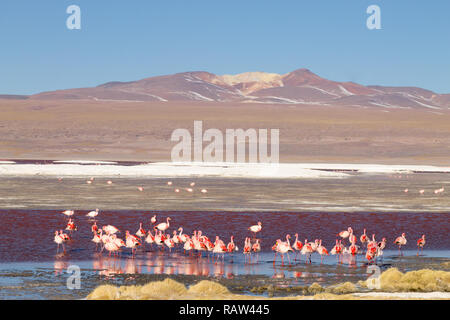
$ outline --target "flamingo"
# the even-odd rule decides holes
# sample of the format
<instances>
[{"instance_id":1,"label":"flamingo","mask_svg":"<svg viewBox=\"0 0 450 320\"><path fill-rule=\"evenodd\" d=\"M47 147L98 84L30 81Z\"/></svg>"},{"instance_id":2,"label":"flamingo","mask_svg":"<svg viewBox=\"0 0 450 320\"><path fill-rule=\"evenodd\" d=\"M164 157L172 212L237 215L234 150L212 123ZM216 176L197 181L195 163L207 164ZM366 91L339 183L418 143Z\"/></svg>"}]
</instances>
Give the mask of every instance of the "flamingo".
<instances>
[{"instance_id":1,"label":"flamingo","mask_svg":"<svg viewBox=\"0 0 450 320\"><path fill-rule=\"evenodd\" d=\"M336 243L335 245L330 252L333 255L338 255L337 258L338 262L339 262L342 255L342 250L343 250L341 242L341 240L338 241L336 238Z\"/></svg>"},{"instance_id":2,"label":"flamingo","mask_svg":"<svg viewBox=\"0 0 450 320\"><path fill-rule=\"evenodd\" d=\"M423 236L417 240L418 251L417 252L417 256L419 256L419 250L421 249L422 253L423 251L423 247L424 247L426 242L425 239L425 235L421 235Z\"/></svg>"},{"instance_id":3,"label":"flamingo","mask_svg":"<svg viewBox=\"0 0 450 320\"><path fill-rule=\"evenodd\" d=\"M227 252L227 248L222 240L220 240L218 236L216 236L216 240L214 244L214 246L212 250L213 254L217 254L222 255L222 261L224 261L224 253ZM217 265L217 261L216 259L216 263Z\"/></svg>"},{"instance_id":4,"label":"flamingo","mask_svg":"<svg viewBox=\"0 0 450 320\"><path fill-rule=\"evenodd\" d=\"M185 243L187 241L188 237L188 235L184 234L183 233L183 228L181 227L180 226L178 230L179 232L178 238L179 237L181 241L181 242Z\"/></svg>"},{"instance_id":5,"label":"flamingo","mask_svg":"<svg viewBox=\"0 0 450 320\"><path fill-rule=\"evenodd\" d=\"M296 252L294 260L297 260L297 256L300 251L302 250L303 246L302 242L298 240L298 233L296 233L295 236L296 237L293 245L293 249L297 251Z\"/></svg>"},{"instance_id":6,"label":"flamingo","mask_svg":"<svg viewBox=\"0 0 450 320\"><path fill-rule=\"evenodd\" d=\"M234 251L238 251L238 247L235 245L234 241L234 237L233 235L230 237L230 241L227 245L227 250L230 254L231 253Z\"/></svg>"},{"instance_id":7,"label":"flamingo","mask_svg":"<svg viewBox=\"0 0 450 320\"><path fill-rule=\"evenodd\" d=\"M178 235L176 230L174 230L173 233L172 239L174 243L174 244L178 244L182 241L181 240Z\"/></svg>"},{"instance_id":8,"label":"flamingo","mask_svg":"<svg viewBox=\"0 0 450 320\"><path fill-rule=\"evenodd\" d=\"M131 235L127 229L126 232L126 239L125 243L127 248L131 248L132 250L132 256L134 256L135 251L137 247L141 245L139 238L134 235Z\"/></svg>"},{"instance_id":9,"label":"flamingo","mask_svg":"<svg viewBox=\"0 0 450 320\"><path fill-rule=\"evenodd\" d=\"M110 225L107 225L102 227L103 231L105 231L106 234L110 235L114 234L118 232L120 232L119 229L114 226Z\"/></svg>"},{"instance_id":10,"label":"flamingo","mask_svg":"<svg viewBox=\"0 0 450 320\"><path fill-rule=\"evenodd\" d=\"M364 231L362 235L360 236L360 240L362 244L366 244L368 242L368 238L366 234L366 229L364 229Z\"/></svg>"},{"instance_id":11,"label":"flamingo","mask_svg":"<svg viewBox=\"0 0 450 320\"><path fill-rule=\"evenodd\" d=\"M244 258L245 257L244 261L245 261L247 256L250 255L250 261L251 259L251 244L250 239L251 238L247 237L245 239L244 249L243 247Z\"/></svg>"},{"instance_id":12,"label":"flamingo","mask_svg":"<svg viewBox=\"0 0 450 320\"><path fill-rule=\"evenodd\" d=\"M99 210L98 208L94 211L92 211L88 212L86 216L87 216L93 219L99 214Z\"/></svg>"},{"instance_id":13,"label":"flamingo","mask_svg":"<svg viewBox=\"0 0 450 320\"><path fill-rule=\"evenodd\" d=\"M366 259L367 259L369 264L372 263L374 263L374 258L376 255L376 251L373 251L369 249L367 249L366 254Z\"/></svg>"},{"instance_id":14,"label":"flamingo","mask_svg":"<svg viewBox=\"0 0 450 320\"><path fill-rule=\"evenodd\" d=\"M169 237L168 237L164 240L164 244L168 247L170 252L171 252L171 250L174 246L175 245L173 240Z\"/></svg>"},{"instance_id":15,"label":"flamingo","mask_svg":"<svg viewBox=\"0 0 450 320\"><path fill-rule=\"evenodd\" d=\"M355 240L350 246L348 250L348 254L349 252L354 258L355 256L355 264L356 262L356 255L358 254L359 250L359 246L357 246Z\"/></svg>"},{"instance_id":16,"label":"flamingo","mask_svg":"<svg viewBox=\"0 0 450 320\"><path fill-rule=\"evenodd\" d=\"M155 215L150 219L152 220L150 220L152 224L155 224L156 222L156 215Z\"/></svg>"},{"instance_id":17,"label":"flamingo","mask_svg":"<svg viewBox=\"0 0 450 320\"><path fill-rule=\"evenodd\" d=\"M256 252L256 262L258 262L259 253L261 250L260 240L258 239L256 239L256 241L252 246L252 250L255 254Z\"/></svg>"},{"instance_id":18,"label":"flamingo","mask_svg":"<svg viewBox=\"0 0 450 320\"><path fill-rule=\"evenodd\" d=\"M70 218L68 222L65 230L71 231L70 232L78 230L77 229L77 228L73 220Z\"/></svg>"},{"instance_id":19,"label":"flamingo","mask_svg":"<svg viewBox=\"0 0 450 320\"><path fill-rule=\"evenodd\" d=\"M119 249L124 246L126 246L126 243L121 239L119 237L118 239L116 234L113 234L111 237L111 238L114 243L118 248Z\"/></svg>"},{"instance_id":20,"label":"flamingo","mask_svg":"<svg viewBox=\"0 0 450 320\"><path fill-rule=\"evenodd\" d=\"M65 215L69 217L73 215L74 215L75 211L74 213L74 210L67 210L60 212L63 213Z\"/></svg>"},{"instance_id":21,"label":"flamingo","mask_svg":"<svg viewBox=\"0 0 450 320\"><path fill-rule=\"evenodd\" d=\"M59 233L58 231L55 231L54 241L57 245L57 254L59 251L59 247L61 244L63 248L63 252L65 253L65 249L64 244L65 240L64 239Z\"/></svg>"},{"instance_id":22,"label":"flamingo","mask_svg":"<svg viewBox=\"0 0 450 320\"><path fill-rule=\"evenodd\" d=\"M145 239L145 242L150 244L152 245L155 241L155 239L150 230L147 233L147 235Z\"/></svg>"},{"instance_id":23,"label":"flamingo","mask_svg":"<svg viewBox=\"0 0 450 320\"><path fill-rule=\"evenodd\" d=\"M322 263L324 254L325 255L329 255L328 250L323 246L322 245L322 239L321 241L320 239L319 244L316 250L321 256L321 265Z\"/></svg>"},{"instance_id":24,"label":"flamingo","mask_svg":"<svg viewBox=\"0 0 450 320\"><path fill-rule=\"evenodd\" d=\"M185 254L187 250L188 251L191 253L192 253L192 251L195 247L193 242L191 238L187 235L186 236L186 241L183 246L184 252Z\"/></svg>"},{"instance_id":25,"label":"flamingo","mask_svg":"<svg viewBox=\"0 0 450 320\"><path fill-rule=\"evenodd\" d=\"M94 223L91 227L91 232L93 233L97 233L98 231L98 227L95 221Z\"/></svg>"},{"instance_id":26,"label":"flamingo","mask_svg":"<svg viewBox=\"0 0 450 320\"><path fill-rule=\"evenodd\" d=\"M95 232L93 237L91 241L95 243L96 244L96 248L95 248L97 251L98 244L101 243L102 231L101 229L99 233Z\"/></svg>"},{"instance_id":27,"label":"flamingo","mask_svg":"<svg viewBox=\"0 0 450 320\"><path fill-rule=\"evenodd\" d=\"M308 255L309 262L311 265L311 254L315 251L311 244L307 242L307 239L305 239L303 247L301 251L301 254L304 255ZM306 259L305 262L307 262Z\"/></svg>"},{"instance_id":28,"label":"flamingo","mask_svg":"<svg viewBox=\"0 0 450 320\"><path fill-rule=\"evenodd\" d=\"M172 219L169 217L167 217L166 222L161 223L156 226L157 229L164 232L170 227L170 222L168 222Z\"/></svg>"},{"instance_id":29,"label":"flamingo","mask_svg":"<svg viewBox=\"0 0 450 320\"><path fill-rule=\"evenodd\" d=\"M282 265L284 265L284 254L287 254L289 265L291 264L289 255L289 251L293 251L292 246L291 248L289 239L292 237L289 235L290 234L286 235L286 241L284 242L281 241L278 243L277 250L281 255L282 259Z\"/></svg>"},{"instance_id":30,"label":"flamingo","mask_svg":"<svg viewBox=\"0 0 450 320\"><path fill-rule=\"evenodd\" d=\"M346 230L344 230L338 233L338 236L342 238L342 239L346 239L347 238L351 235L353 231L351 227L347 227L349 228Z\"/></svg>"},{"instance_id":31,"label":"flamingo","mask_svg":"<svg viewBox=\"0 0 450 320\"><path fill-rule=\"evenodd\" d=\"M377 244L377 248L376 257L382 257L384 248L385 248L386 244L386 238L382 238L382 241Z\"/></svg>"},{"instance_id":32,"label":"flamingo","mask_svg":"<svg viewBox=\"0 0 450 320\"><path fill-rule=\"evenodd\" d=\"M397 246L398 244L399 250L399 254L402 255L403 255L403 254L401 250L401 246L402 246L406 245L407 241L405 236L405 232L404 234L403 232L401 236L396 238L394 242Z\"/></svg>"},{"instance_id":33,"label":"flamingo","mask_svg":"<svg viewBox=\"0 0 450 320\"><path fill-rule=\"evenodd\" d=\"M140 238L144 237L146 236L146 232L142 227L142 223L140 223L140 225L139 229L136 233L136 235Z\"/></svg>"},{"instance_id":34,"label":"flamingo","mask_svg":"<svg viewBox=\"0 0 450 320\"><path fill-rule=\"evenodd\" d=\"M118 245L114 242L112 238L108 237L107 236L104 246L104 248L109 251L109 256L111 256L111 254L113 251L115 256L115 252L119 250L119 249Z\"/></svg>"},{"instance_id":35,"label":"flamingo","mask_svg":"<svg viewBox=\"0 0 450 320\"><path fill-rule=\"evenodd\" d=\"M256 237L256 234L262 230L262 224L260 221L256 224L258 225L254 225L248 228L248 230L249 230L254 233L254 237Z\"/></svg>"}]
</instances>

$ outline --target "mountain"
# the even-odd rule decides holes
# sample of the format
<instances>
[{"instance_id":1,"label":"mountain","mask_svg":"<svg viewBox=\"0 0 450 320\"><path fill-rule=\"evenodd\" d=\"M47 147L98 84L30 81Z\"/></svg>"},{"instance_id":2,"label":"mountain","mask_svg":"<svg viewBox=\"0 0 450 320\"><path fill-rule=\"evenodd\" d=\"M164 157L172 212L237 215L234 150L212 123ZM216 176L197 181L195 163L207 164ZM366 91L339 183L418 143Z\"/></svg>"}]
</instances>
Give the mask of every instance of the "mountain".
<instances>
[{"instance_id":1,"label":"mountain","mask_svg":"<svg viewBox=\"0 0 450 320\"><path fill-rule=\"evenodd\" d=\"M393 108L416 108L445 109L450 108L450 94L437 94L431 91L419 88L409 87L366 86L351 82L339 82L325 79L313 73L307 69L299 69L283 75L273 73L257 72L248 72L235 75L217 75L204 71L179 73L171 75L159 76L128 82L109 82L96 87L62 90L40 93L29 97L29 99L85 99L105 101L111 100L128 101L193 101L292 104L342 105L349 106Z\"/></svg>"}]
</instances>

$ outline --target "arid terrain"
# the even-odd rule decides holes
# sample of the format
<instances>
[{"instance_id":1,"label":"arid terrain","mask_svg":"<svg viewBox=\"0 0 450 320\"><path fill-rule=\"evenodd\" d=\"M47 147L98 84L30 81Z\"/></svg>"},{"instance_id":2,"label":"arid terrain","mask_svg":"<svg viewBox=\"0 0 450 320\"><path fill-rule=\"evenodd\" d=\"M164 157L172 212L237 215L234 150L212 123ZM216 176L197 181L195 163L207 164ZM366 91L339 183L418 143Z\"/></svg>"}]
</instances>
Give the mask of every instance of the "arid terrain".
<instances>
[{"instance_id":1,"label":"arid terrain","mask_svg":"<svg viewBox=\"0 0 450 320\"><path fill-rule=\"evenodd\" d=\"M170 151L176 143L170 141L172 131L178 128L185 128L193 133L193 120L203 120L203 130L210 128L226 129L255 128L280 129L280 162L327 162L350 163L413 164L450 165L450 109L444 108L437 110L427 108L391 109L382 107L326 106L299 104L258 104L254 103L186 101L154 102L101 101L83 100L0 99L0 159L41 159L64 160L80 159L146 161L170 161Z\"/></svg>"}]
</instances>

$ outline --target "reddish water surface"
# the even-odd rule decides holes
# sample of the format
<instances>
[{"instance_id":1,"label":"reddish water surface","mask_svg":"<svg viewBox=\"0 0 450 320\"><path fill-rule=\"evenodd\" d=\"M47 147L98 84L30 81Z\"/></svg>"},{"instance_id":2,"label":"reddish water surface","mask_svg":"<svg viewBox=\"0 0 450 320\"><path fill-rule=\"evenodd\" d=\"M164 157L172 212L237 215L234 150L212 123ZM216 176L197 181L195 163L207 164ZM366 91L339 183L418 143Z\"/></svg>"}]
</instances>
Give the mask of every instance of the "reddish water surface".
<instances>
[{"instance_id":1,"label":"reddish water surface","mask_svg":"<svg viewBox=\"0 0 450 320\"><path fill-rule=\"evenodd\" d=\"M98 226L112 224L120 229L119 237L124 237L125 230L135 233L139 227L139 222L143 222L146 229L150 229L150 217L156 214L160 223L168 216L172 218L169 231L183 227L185 233L191 234L195 230L200 230L213 240L217 234L227 243L231 235L235 235L235 241L241 249L245 236L251 236L247 228L261 220L263 228L257 237L261 239L263 251L269 251L276 239L285 237L288 233L294 236L297 232L302 242L305 238L309 240L322 239L324 245L330 249L334 244L338 232L351 226L358 237L366 227L369 235L375 232L377 241L386 236L388 243L387 249L397 249L392 241L404 231L408 240L405 249L416 249L416 240L424 233L427 238L426 249L450 249L450 233L449 213L410 213L406 212L396 213L346 213L316 212L312 213L254 212L213 212L103 211L98 217ZM0 210L0 262L51 261L55 258L56 245L53 241L54 230L65 229L66 217L58 211L24 210ZM85 216L88 211L77 211L74 218L79 230L73 233L73 240L68 246L68 253L73 260L89 259L92 255L95 246L91 241L92 235L90 229L92 222Z\"/></svg>"}]
</instances>

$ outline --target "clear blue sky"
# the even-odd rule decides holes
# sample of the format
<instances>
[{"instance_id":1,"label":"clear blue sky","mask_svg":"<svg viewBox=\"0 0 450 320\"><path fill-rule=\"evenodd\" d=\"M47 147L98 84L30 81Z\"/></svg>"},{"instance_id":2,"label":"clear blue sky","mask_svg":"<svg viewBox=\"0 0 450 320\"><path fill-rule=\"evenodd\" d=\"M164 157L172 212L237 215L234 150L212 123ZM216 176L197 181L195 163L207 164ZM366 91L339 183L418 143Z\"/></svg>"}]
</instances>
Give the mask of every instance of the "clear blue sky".
<instances>
[{"instance_id":1,"label":"clear blue sky","mask_svg":"<svg viewBox=\"0 0 450 320\"><path fill-rule=\"evenodd\" d=\"M300 68L307 68L323 77L340 81L352 81L364 84L419 86L441 93L450 93L450 0L398 0L279 0L133 0L129 1L95 0L57 0L53 1L7 0L0 2L0 93L28 94L57 89L93 86L110 81L130 81L157 75L188 71L203 70L218 74L257 71L284 73ZM68 30L66 26L66 8L72 4L80 5L82 15L82 30ZM366 8L374 3L381 7L382 29L370 31L366 27Z\"/></svg>"}]
</instances>

